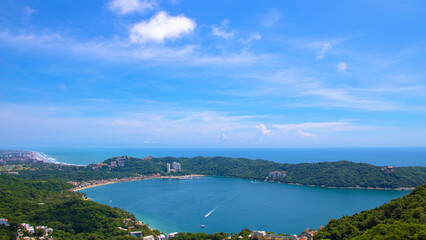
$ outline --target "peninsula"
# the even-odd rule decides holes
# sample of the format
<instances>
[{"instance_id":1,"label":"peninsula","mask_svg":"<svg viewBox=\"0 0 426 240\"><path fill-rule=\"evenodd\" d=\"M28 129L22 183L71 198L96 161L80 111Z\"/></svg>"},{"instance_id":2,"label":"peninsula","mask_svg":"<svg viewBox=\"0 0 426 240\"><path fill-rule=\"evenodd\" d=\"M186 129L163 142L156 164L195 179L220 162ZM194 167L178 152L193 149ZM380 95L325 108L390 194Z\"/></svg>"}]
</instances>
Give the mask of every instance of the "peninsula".
<instances>
[{"instance_id":1,"label":"peninsula","mask_svg":"<svg viewBox=\"0 0 426 240\"><path fill-rule=\"evenodd\" d=\"M83 166L77 166L50 164L43 162L8 162L8 170L1 168L4 172L14 172L27 179L46 179L59 178L67 181L82 182L97 180L120 179L132 179L140 177L144 178L148 176L169 176L200 175L221 176L281 183L336 188L360 188L383 189L411 189L426 182L426 167L406 167L376 166L364 163L356 163L348 161L291 164L280 163L264 160L253 160L244 158L212 157L179 158L171 157L157 158L153 157L137 158L126 156L120 156L108 159L100 163ZM174 163L179 164L179 171L173 170L169 171L167 166Z\"/></svg>"}]
</instances>

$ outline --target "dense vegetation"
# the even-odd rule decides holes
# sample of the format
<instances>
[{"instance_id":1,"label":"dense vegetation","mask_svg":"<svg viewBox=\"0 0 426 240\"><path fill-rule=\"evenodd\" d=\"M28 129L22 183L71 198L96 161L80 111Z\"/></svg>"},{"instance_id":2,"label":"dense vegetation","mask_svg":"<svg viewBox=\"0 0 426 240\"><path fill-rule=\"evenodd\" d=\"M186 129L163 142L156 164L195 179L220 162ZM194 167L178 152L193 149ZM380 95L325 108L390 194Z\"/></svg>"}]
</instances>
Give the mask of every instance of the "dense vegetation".
<instances>
[{"instance_id":1,"label":"dense vegetation","mask_svg":"<svg viewBox=\"0 0 426 240\"><path fill-rule=\"evenodd\" d=\"M380 167L364 163L355 163L347 161L292 164L284 164L263 160L253 160L242 158L212 157L178 158L171 157L147 159L131 158L125 158L125 166L109 168L106 166L98 167L94 164L85 167L53 165L40 163L30 164L31 168L19 172L24 177L32 179L46 179L59 178L67 180L79 181L118 178L131 177L137 174L146 175L158 173L166 176L166 163L178 162L182 164L182 172L177 174L197 174L234 177L248 179L266 180L270 171L287 171L287 176L283 178L267 179L278 182L331 187L363 187L386 188L416 187L426 182L426 167L395 167L391 170L384 170ZM103 162L109 165L116 158L112 158Z\"/></svg>"},{"instance_id":2,"label":"dense vegetation","mask_svg":"<svg viewBox=\"0 0 426 240\"><path fill-rule=\"evenodd\" d=\"M0 216L8 219L11 227L0 227L0 235L4 237L0 239L16 239L16 234L17 226L22 223L28 223L34 226L43 225L53 228L53 235L55 239L138 239L129 236L127 232L117 228L119 227L127 228L130 225L124 223L124 219L129 218L133 220L129 222L135 223L135 217L126 211L89 201L84 200L82 194L67 191L73 186L60 180L51 180L43 181L27 180L3 174L0 177ZM158 231L152 231L145 225L140 225L134 224L135 228L143 231L144 235L158 234Z\"/></svg>"},{"instance_id":3,"label":"dense vegetation","mask_svg":"<svg viewBox=\"0 0 426 240\"><path fill-rule=\"evenodd\" d=\"M230 237L230 239L249 239L249 236L251 232L250 230L245 228L240 233L236 233L230 234L221 232L221 233L208 234L204 233L180 233L176 236L170 239L177 240L197 240L201 239L208 240L222 240L227 238Z\"/></svg>"},{"instance_id":4,"label":"dense vegetation","mask_svg":"<svg viewBox=\"0 0 426 240\"><path fill-rule=\"evenodd\" d=\"M422 240L426 238L426 184L418 187L409 194L401 198L392 200L391 202L374 209L366 211L350 216L346 216L338 220L331 220L313 239L327 239L336 240L353 239L358 240L381 239L391 239L395 240L410 239Z\"/></svg>"}]
</instances>

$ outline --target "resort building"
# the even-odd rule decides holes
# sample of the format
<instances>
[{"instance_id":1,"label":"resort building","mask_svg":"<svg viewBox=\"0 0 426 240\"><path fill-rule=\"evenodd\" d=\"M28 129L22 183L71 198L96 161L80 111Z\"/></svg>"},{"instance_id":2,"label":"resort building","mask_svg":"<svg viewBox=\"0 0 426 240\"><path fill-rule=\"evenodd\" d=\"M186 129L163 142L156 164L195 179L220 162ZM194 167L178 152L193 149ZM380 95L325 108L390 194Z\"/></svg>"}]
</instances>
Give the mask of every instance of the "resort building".
<instances>
[{"instance_id":1,"label":"resort building","mask_svg":"<svg viewBox=\"0 0 426 240\"><path fill-rule=\"evenodd\" d=\"M155 239L151 234L150 236L144 237L143 236L143 240L155 240Z\"/></svg>"},{"instance_id":2,"label":"resort building","mask_svg":"<svg viewBox=\"0 0 426 240\"><path fill-rule=\"evenodd\" d=\"M176 236L177 234L178 236L178 232L173 232L175 233L171 233L167 235L166 239L169 239Z\"/></svg>"},{"instance_id":3,"label":"resort building","mask_svg":"<svg viewBox=\"0 0 426 240\"><path fill-rule=\"evenodd\" d=\"M171 167L169 163L167 163L167 173L170 173L171 169Z\"/></svg>"},{"instance_id":4,"label":"resort building","mask_svg":"<svg viewBox=\"0 0 426 240\"><path fill-rule=\"evenodd\" d=\"M269 177L271 178L275 178L284 177L286 176L286 172L284 171L273 171L269 173Z\"/></svg>"},{"instance_id":5,"label":"resort building","mask_svg":"<svg viewBox=\"0 0 426 240\"><path fill-rule=\"evenodd\" d=\"M21 226L24 230L30 233L34 233L35 232L34 227L28 224L24 223L22 223Z\"/></svg>"},{"instance_id":6,"label":"resort building","mask_svg":"<svg viewBox=\"0 0 426 240\"><path fill-rule=\"evenodd\" d=\"M157 239L158 240L166 240L166 236L162 234L158 236Z\"/></svg>"},{"instance_id":7,"label":"resort building","mask_svg":"<svg viewBox=\"0 0 426 240\"><path fill-rule=\"evenodd\" d=\"M140 237L144 236L142 235L142 231L134 231L129 233L130 236Z\"/></svg>"},{"instance_id":8,"label":"resort building","mask_svg":"<svg viewBox=\"0 0 426 240\"><path fill-rule=\"evenodd\" d=\"M250 239L263 239L263 238L266 234L266 232L264 231L253 231L251 234Z\"/></svg>"}]
</instances>

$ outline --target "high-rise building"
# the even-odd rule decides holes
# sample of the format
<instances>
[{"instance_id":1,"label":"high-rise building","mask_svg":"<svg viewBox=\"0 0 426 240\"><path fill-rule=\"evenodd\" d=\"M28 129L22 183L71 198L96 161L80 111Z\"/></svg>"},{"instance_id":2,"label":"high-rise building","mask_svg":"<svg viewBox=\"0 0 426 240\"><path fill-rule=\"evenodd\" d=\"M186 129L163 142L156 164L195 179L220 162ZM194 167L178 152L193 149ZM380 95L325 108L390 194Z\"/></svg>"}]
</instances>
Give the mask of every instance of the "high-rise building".
<instances>
[{"instance_id":1,"label":"high-rise building","mask_svg":"<svg viewBox=\"0 0 426 240\"><path fill-rule=\"evenodd\" d=\"M167 173L170 173L170 165L171 164L167 163Z\"/></svg>"},{"instance_id":2,"label":"high-rise building","mask_svg":"<svg viewBox=\"0 0 426 240\"><path fill-rule=\"evenodd\" d=\"M179 163L174 162L172 163L172 167L176 172L180 172L181 170L181 164Z\"/></svg>"}]
</instances>

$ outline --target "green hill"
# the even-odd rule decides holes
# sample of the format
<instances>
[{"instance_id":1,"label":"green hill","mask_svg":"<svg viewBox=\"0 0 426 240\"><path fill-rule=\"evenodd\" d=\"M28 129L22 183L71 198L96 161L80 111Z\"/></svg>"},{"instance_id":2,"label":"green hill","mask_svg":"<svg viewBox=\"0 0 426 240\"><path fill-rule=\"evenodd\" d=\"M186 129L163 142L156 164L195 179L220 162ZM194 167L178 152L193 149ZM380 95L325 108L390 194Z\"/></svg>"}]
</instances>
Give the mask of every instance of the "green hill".
<instances>
[{"instance_id":1,"label":"green hill","mask_svg":"<svg viewBox=\"0 0 426 240\"><path fill-rule=\"evenodd\" d=\"M346 216L338 220L333 219L313 238L317 240L322 239L339 240L352 239L359 240L382 239L402 240L405 239L422 240L426 239L426 184L418 187L409 194L401 198L395 199L388 203L374 209L366 211L350 216Z\"/></svg>"},{"instance_id":2,"label":"green hill","mask_svg":"<svg viewBox=\"0 0 426 240\"><path fill-rule=\"evenodd\" d=\"M145 225L138 225L134 216L127 212L118 208L114 208L94 202L85 200L81 193L76 193L67 191L73 186L60 180L51 180L43 181L27 180L3 174L0 177L0 217L8 219L11 227L0 227L0 239L16 239L16 235L17 227L22 223L27 223L33 226L43 225L53 228L53 239L138 239L129 236L127 232L117 228L120 227L127 228L131 225L124 223L124 219L131 218L130 224L137 229L143 231L144 235L158 234L158 231L152 231Z\"/></svg>"},{"instance_id":3,"label":"green hill","mask_svg":"<svg viewBox=\"0 0 426 240\"><path fill-rule=\"evenodd\" d=\"M84 167L55 165L38 163L30 165L30 170L19 171L21 176L31 179L47 179L58 178L67 180L80 181L130 177L137 174L146 175L158 173L166 176L166 163L179 162L182 166L182 172L173 174L199 174L217 176L238 177L236 178L266 180L270 171L286 171L287 175L283 178L269 179L267 180L277 182L330 187L350 187L397 188L413 188L426 182L426 167L396 167L384 170L380 167L364 163L356 163L348 161L291 164L286 164L263 160L253 160L242 158L214 157L178 158L170 157L145 159L125 157L123 166L110 167L112 162L116 162L118 158L111 158L98 165L94 164Z\"/></svg>"}]
</instances>

